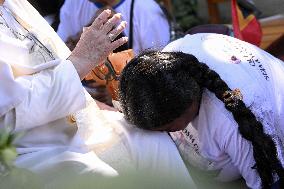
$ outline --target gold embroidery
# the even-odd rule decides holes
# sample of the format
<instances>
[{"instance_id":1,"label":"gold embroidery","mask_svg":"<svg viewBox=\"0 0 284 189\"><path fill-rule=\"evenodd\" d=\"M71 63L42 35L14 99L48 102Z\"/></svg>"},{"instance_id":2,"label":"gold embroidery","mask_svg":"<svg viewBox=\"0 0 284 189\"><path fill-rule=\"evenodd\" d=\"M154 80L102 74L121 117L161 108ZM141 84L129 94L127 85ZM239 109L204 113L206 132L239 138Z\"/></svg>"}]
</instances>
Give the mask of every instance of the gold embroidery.
<instances>
[{"instance_id":1,"label":"gold embroidery","mask_svg":"<svg viewBox=\"0 0 284 189\"><path fill-rule=\"evenodd\" d=\"M67 121L71 124L75 124L76 123L76 119L74 115L72 114L68 116L67 117Z\"/></svg>"}]
</instances>

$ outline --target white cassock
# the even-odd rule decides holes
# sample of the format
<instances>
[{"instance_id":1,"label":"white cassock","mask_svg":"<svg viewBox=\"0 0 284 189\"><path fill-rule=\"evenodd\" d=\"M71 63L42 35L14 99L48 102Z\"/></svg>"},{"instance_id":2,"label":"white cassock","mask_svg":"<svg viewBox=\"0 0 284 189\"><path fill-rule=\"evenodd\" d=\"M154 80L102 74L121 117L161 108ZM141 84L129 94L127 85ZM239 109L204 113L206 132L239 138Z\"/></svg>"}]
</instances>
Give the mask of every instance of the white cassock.
<instances>
[{"instance_id":1,"label":"white cassock","mask_svg":"<svg viewBox=\"0 0 284 189\"><path fill-rule=\"evenodd\" d=\"M149 173L163 173L167 176L178 178L187 183L190 188L195 188L185 165L181 158L177 149L171 139L166 133L158 132L148 132L136 128L126 122L120 112L101 111L89 95L85 92L77 73L71 62L66 60L70 52L62 41L47 23L26 0L6 0L4 6L0 6L1 15L0 22L0 128L6 127L13 132L24 132L24 136L16 144L19 155L15 163L18 166L40 173L50 169L58 168L64 164L76 165L79 172L94 172L102 175L111 176L118 175L122 172L130 170L145 170ZM70 117L76 119L76 123L70 121Z\"/></svg>"},{"instance_id":2,"label":"white cassock","mask_svg":"<svg viewBox=\"0 0 284 189\"><path fill-rule=\"evenodd\" d=\"M243 100L247 107L249 107L259 121L263 124L265 133L271 136L277 147L278 156L282 164L284 163L284 63L266 52L253 45L228 36L217 34L197 34L193 35L188 35L183 38L169 44L163 51L179 51L196 56L199 61L207 64L210 68L218 73L231 89L240 89L243 96ZM231 113L225 109L224 104L212 93L205 89L203 94L198 115L185 130L173 133L171 135L175 141L183 157L192 164L206 170L214 170L219 172L217 179L224 181L230 181L239 178L241 175L246 181L247 186L251 188L261 188L261 182L257 172L252 168L255 164L253 156L252 145L239 134L238 130L238 126Z\"/></svg>"}]
</instances>

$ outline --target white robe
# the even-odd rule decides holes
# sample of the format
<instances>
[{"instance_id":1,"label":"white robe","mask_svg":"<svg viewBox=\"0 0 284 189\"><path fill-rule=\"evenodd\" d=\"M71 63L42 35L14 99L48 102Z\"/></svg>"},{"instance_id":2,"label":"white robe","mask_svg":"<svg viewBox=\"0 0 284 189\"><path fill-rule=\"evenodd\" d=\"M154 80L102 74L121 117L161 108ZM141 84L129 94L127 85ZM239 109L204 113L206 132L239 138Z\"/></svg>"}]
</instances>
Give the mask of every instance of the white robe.
<instances>
[{"instance_id":1,"label":"white robe","mask_svg":"<svg viewBox=\"0 0 284 189\"><path fill-rule=\"evenodd\" d=\"M165 16L162 11L154 0L136 0L134 6L133 29L133 48L135 53L137 54L141 51L149 48L160 49L164 47L170 40L170 31L168 22ZM96 5L88 0L66 0L60 11L60 22L57 33L61 37L64 42L70 37L75 35L82 30L82 28L91 22L98 9ZM130 12L131 0L125 0L125 1L116 7L115 6L115 11L122 14L122 20L127 21L127 25L125 31L126 36L129 36L130 16Z\"/></svg>"},{"instance_id":2,"label":"white robe","mask_svg":"<svg viewBox=\"0 0 284 189\"><path fill-rule=\"evenodd\" d=\"M24 0L5 0L3 12L9 27L25 35L27 32L21 25L33 32L52 53L56 59L51 61L43 61L46 57L39 56L38 51L31 53L32 42L26 39L22 41L14 36L7 27L0 27L0 95L1 99L0 106L0 128L4 127L13 132L23 132L24 136L17 141L16 145L19 155L15 163L18 166L38 173L42 173L49 170L60 169L61 166L68 164L73 167L79 172L92 172L108 176L115 176L128 171L146 171L153 174L159 174L163 173L167 176L180 179L191 187L195 188L192 180L173 142L166 133L142 131L128 124L121 113L100 110L95 102L84 90L72 62L66 60L70 52L61 40L47 23L31 5ZM21 24L17 23L12 16L5 11L10 10ZM70 114L76 119L76 124L70 121Z\"/></svg>"},{"instance_id":3,"label":"white robe","mask_svg":"<svg viewBox=\"0 0 284 189\"><path fill-rule=\"evenodd\" d=\"M243 100L246 106L250 108L257 118L263 124L265 132L270 135L276 144L280 161L284 166L284 108L283 104L284 100L284 65L282 61L274 57L257 47L250 44L228 36L215 34L197 34L195 35L188 35L183 38L169 44L163 51L181 51L185 53L192 54L197 57L199 61L204 63L219 74L222 79L226 82L231 89L240 89L244 99ZM255 163L252 150L252 145L239 134L238 130L238 126L231 113L226 110L223 103L212 93L205 89L201 102L199 114L185 130L177 132L171 134L176 142L178 147L185 159L195 165L207 170L219 170L218 180L229 181L237 178L241 175L246 181L249 188L261 188L260 179L256 170L251 168Z\"/></svg>"}]
</instances>

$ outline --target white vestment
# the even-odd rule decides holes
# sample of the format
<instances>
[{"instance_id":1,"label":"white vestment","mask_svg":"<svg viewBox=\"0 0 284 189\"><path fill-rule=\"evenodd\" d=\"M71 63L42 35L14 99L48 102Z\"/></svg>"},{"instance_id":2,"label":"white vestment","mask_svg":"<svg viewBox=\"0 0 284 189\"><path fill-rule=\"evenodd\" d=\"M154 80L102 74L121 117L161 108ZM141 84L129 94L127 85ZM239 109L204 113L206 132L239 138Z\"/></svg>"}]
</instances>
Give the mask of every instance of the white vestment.
<instances>
[{"instance_id":1,"label":"white vestment","mask_svg":"<svg viewBox=\"0 0 284 189\"><path fill-rule=\"evenodd\" d=\"M136 0L134 4L133 29L133 49L136 54L143 50L151 48L158 49L163 48L170 40L170 31L168 22L165 16L160 8L157 3L153 0ZM66 0L60 11L60 22L57 33L61 37L63 41L67 41L68 37L77 35L77 33L82 31L82 28L89 24L92 20L96 12L99 8L93 3L88 0ZM125 0L114 8L117 13L122 13L122 20L127 21L127 25L125 31L125 35L129 36L131 0Z\"/></svg>"},{"instance_id":2,"label":"white vestment","mask_svg":"<svg viewBox=\"0 0 284 189\"><path fill-rule=\"evenodd\" d=\"M167 176L177 177L194 188L191 178L172 140L166 133L142 131L128 124L121 113L100 110L94 100L85 92L78 75L72 63L66 59L70 54L69 50L48 24L26 0L6 0L3 6L0 6L1 15L0 20L0 87L0 128L4 127L13 132L23 132L24 136L17 141L16 145L19 155L15 163L18 166L39 173L68 164L77 166L79 172L93 172L103 175L114 176L132 170L144 170L150 173L163 173ZM35 35L41 42L35 40L31 34ZM72 122L70 118L76 119L76 123Z\"/></svg>"},{"instance_id":3,"label":"white vestment","mask_svg":"<svg viewBox=\"0 0 284 189\"><path fill-rule=\"evenodd\" d=\"M226 82L231 89L240 89L243 96L243 100L247 107L253 112L257 119L263 124L265 132L271 136L277 147L278 156L283 166L284 164L284 77L284 66L283 62L255 46L250 44L228 36L215 34L197 34L195 35L188 35L183 38L169 44L163 51L179 51L196 56L199 61L204 63L219 74L222 79ZM198 116L192 122L184 131L175 132L171 134L183 156L186 160L197 166L206 170L219 170L218 180L229 181L237 178L241 175L246 181L247 185L251 188L261 188L261 182L256 170L251 168L255 165L251 143L244 139L238 131L238 126L231 113L227 111L222 102L211 92L206 89L202 97Z\"/></svg>"}]
</instances>

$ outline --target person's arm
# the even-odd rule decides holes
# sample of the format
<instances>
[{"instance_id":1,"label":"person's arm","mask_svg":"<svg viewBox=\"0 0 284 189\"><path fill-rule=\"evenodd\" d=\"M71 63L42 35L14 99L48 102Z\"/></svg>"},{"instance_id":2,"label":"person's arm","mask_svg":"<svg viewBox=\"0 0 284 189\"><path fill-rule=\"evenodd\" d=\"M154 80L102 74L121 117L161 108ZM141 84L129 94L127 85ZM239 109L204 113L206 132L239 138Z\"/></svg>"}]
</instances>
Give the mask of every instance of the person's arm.
<instances>
[{"instance_id":1,"label":"person's arm","mask_svg":"<svg viewBox=\"0 0 284 189\"><path fill-rule=\"evenodd\" d=\"M136 40L140 49L147 49L152 48L157 49L161 49L170 42L170 29L169 24L166 17L163 12L160 8L156 3L157 2L152 2L153 4L151 7L147 8L148 9L143 12L139 11L138 10L136 19L140 19L138 20L140 21L134 22L134 27L135 25L134 31L136 31L139 36L134 34L134 37L138 36L137 37L138 40ZM136 53L138 49L135 49ZM145 6L144 4L140 6Z\"/></svg>"},{"instance_id":2,"label":"person's arm","mask_svg":"<svg viewBox=\"0 0 284 189\"><path fill-rule=\"evenodd\" d=\"M44 70L36 74L21 77L16 80L27 89L28 93L20 104L14 107L15 117L15 130L23 130L31 128L45 124L66 116L85 107L85 100L84 91L77 73L72 63L67 60L63 60L56 67Z\"/></svg>"},{"instance_id":3,"label":"person's arm","mask_svg":"<svg viewBox=\"0 0 284 189\"><path fill-rule=\"evenodd\" d=\"M117 14L109 19L110 11L106 10L101 14L100 14L90 27L86 28L82 35L80 40L68 59L69 60L55 60L62 62L53 64L58 65L53 68L43 70L33 75L23 76L17 79L28 91L28 95L26 95L20 104L15 107L16 127L15 129L22 130L45 124L68 115L84 107L85 105L83 90L80 80L84 78L88 72L107 57L109 53L127 41L127 38L121 38L115 41L109 38L115 38L125 27L125 21L119 24L121 15ZM113 29L113 27L118 24L120 25Z\"/></svg>"},{"instance_id":4,"label":"person's arm","mask_svg":"<svg viewBox=\"0 0 284 189\"><path fill-rule=\"evenodd\" d=\"M243 138L239 132L238 130L238 126L231 121L231 120L224 118L224 124L227 125L223 127L222 135L221 136L223 139L220 145L221 149L223 149L229 156L234 166L237 167L241 175L245 180L248 187L253 188L261 188L261 181L256 169L253 169L255 163L253 155L253 148L250 142Z\"/></svg>"},{"instance_id":5,"label":"person's arm","mask_svg":"<svg viewBox=\"0 0 284 189\"><path fill-rule=\"evenodd\" d=\"M127 42L128 38L127 37L123 37L113 41L126 27L126 22L121 22L116 28L115 26L120 22L121 16L120 14L115 14L112 18L108 19L111 13L111 10L105 10L96 18L92 25L84 29L80 39L75 48L68 59L71 60L81 79L82 80L94 67L107 58L108 55L115 49Z\"/></svg>"},{"instance_id":6,"label":"person's arm","mask_svg":"<svg viewBox=\"0 0 284 189\"><path fill-rule=\"evenodd\" d=\"M78 25L76 20L74 20L74 15L73 17L74 12L73 8L75 8L76 2L75 2L72 0L66 0L60 9L60 22L57 31L57 33L61 39L65 42L66 42L68 38L75 35L80 31L83 26L79 27L77 25ZM76 28L78 27L78 31L76 31Z\"/></svg>"}]
</instances>

